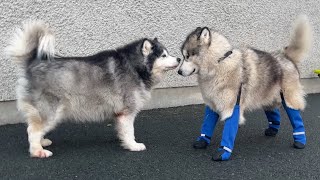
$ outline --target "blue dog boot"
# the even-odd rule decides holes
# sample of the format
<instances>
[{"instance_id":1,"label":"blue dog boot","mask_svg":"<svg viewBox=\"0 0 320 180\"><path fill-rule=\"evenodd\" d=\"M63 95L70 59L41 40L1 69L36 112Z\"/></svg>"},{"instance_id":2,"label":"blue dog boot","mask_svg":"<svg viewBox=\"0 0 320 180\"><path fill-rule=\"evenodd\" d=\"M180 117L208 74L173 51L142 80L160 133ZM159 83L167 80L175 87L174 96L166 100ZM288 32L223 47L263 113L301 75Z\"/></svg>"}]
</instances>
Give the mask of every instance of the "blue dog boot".
<instances>
[{"instance_id":1,"label":"blue dog boot","mask_svg":"<svg viewBox=\"0 0 320 180\"><path fill-rule=\"evenodd\" d=\"M268 130L267 128L265 131L265 135L268 136L274 137L277 134L280 127L280 112L278 108L275 109L271 111L265 111L265 113L267 117L269 124Z\"/></svg>"},{"instance_id":2,"label":"blue dog boot","mask_svg":"<svg viewBox=\"0 0 320 180\"><path fill-rule=\"evenodd\" d=\"M285 101L282 94L282 102L283 106L286 111L289 118L291 124L293 128L293 132L294 144L293 143L294 148L301 149L305 148L306 143L306 139L305 130L302 118L299 110L294 109L290 108L286 105Z\"/></svg>"},{"instance_id":3,"label":"blue dog boot","mask_svg":"<svg viewBox=\"0 0 320 180\"><path fill-rule=\"evenodd\" d=\"M234 109L232 116L225 120L225 122L222 137L221 146L218 150L218 153L212 157L212 160L217 161L225 161L230 159L233 148L238 129L240 110L240 106L237 104Z\"/></svg>"},{"instance_id":4,"label":"blue dog boot","mask_svg":"<svg viewBox=\"0 0 320 180\"><path fill-rule=\"evenodd\" d=\"M294 145L293 143L294 148L301 149L305 148L306 143L306 139L305 130L302 118L299 110L292 109L288 107L285 108L289 118L292 126L293 127L293 131Z\"/></svg>"},{"instance_id":5,"label":"blue dog boot","mask_svg":"<svg viewBox=\"0 0 320 180\"><path fill-rule=\"evenodd\" d=\"M230 159L232 151L229 148L225 147L221 147L219 148L218 149L218 153L213 156L212 159L214 161L226 161Z\"/></svg>"},{"instance_id":6,"label":"blue dog boot","mask_svg":"<svg viewBox=\"0 0 320 180\"><path fill-rule=\"evenodd\" d=\"M201 134L197 139L195 143L194 141L193 147L196 149L203 149L207 147L210 143L213 132L217 122L219 118L219 115L215 112L210 109L210 107L206 106L205 110L205 114L204 119L201 130Z\"/></svg>"}]
</instances>

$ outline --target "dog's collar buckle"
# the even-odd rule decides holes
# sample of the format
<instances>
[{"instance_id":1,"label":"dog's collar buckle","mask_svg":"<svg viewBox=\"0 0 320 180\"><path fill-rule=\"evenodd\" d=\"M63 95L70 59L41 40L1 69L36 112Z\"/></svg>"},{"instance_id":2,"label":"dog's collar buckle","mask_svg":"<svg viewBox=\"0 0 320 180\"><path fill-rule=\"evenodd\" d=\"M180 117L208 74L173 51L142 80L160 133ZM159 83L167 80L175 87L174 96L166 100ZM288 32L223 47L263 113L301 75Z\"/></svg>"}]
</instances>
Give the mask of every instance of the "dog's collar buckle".
<instances>
[{"instance_id":1,"label":"dog's collar buckle","mask_svg":"<svg viewBox=\"0 0 320 180\"><path fill-rule=\"evenodd\" d=\"M232 51L229 51L225 53L223 57L219 58L218 62L220 63L221 61L225 59L233 53Z\"/></svg>"}]
</instances>

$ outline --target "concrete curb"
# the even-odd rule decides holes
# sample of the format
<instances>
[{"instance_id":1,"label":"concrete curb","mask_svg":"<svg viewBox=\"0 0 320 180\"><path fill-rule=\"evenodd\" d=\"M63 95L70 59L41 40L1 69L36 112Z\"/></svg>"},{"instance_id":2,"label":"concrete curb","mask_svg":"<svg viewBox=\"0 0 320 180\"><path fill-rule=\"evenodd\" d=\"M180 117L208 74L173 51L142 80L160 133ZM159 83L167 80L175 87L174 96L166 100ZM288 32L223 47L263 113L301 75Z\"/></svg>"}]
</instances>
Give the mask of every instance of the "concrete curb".
<instances>
[{"instance_id":1,"label":"concrete curb","mask_svg":"<svg viewBox=\"0 0 320 180\"><path fill-rule=\"evenodd\" d=\"M152 97L151 101L146 104L144 110L150 109L163 108L182 106L194 104L202 104L203 102L201 94L199 88L196 86L192 87L171 88L161 89L155 89L152 93ZM7 101L5 102L0 102L0 125L9 124L14 124L24 122L22 117L17 110L15 101ZM320 93L320 79L316 78L311 79L302 79L301 81L304 87L307 94Z\"/></svg>"}]
</instances>

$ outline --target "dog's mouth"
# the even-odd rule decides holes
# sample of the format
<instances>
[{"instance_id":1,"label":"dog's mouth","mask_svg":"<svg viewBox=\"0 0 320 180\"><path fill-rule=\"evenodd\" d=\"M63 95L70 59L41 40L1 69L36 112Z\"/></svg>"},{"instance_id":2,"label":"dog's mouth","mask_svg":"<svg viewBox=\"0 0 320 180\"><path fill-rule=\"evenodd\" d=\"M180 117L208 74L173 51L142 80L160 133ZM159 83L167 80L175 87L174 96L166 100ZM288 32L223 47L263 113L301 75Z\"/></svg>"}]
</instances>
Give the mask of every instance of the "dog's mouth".
<instances>
[{"instance_id":1,"label":"dog's mouth","mask_svg":"<svg viewBox=\"0 0 320 180\"><path fill-rule=\"evenodd\" d=\"M171 70L175 69L180 65L175 65L177 66L172 66L166 67L166 70Z\"/></svg>"},{"instance_id":2,"label":"dog's mouth","mask_svg":"<svg viewBox=\"0 0 320 180\"><path fill-rule=\"evenodd\" d=\"M189 75L189 76L195 73L196 69L194 69Z\"/></svg>"}]
</instances>

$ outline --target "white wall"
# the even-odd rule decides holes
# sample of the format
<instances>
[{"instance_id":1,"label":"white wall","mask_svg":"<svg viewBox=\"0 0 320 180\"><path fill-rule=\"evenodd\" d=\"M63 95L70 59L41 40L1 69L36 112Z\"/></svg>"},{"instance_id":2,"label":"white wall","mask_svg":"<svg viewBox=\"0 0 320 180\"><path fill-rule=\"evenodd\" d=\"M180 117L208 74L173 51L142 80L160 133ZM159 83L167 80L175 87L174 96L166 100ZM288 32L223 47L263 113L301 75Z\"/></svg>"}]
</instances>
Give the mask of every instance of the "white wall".
<instances>
[{"instance_id":1,"label":"white wall","mask_svg":"<svg viewBox=\"0 0 320 180\"><path fill-rule=\"evenodd\" d=\"M225 34L235 46L247 45L254 46L263 50L275 50L284 46L288 40L291 22L298 14L303 13L309 16L314 27L315 40L311 54L300 66L301 74L304 78L314 77L312 70L320 67L319 53L320 45L318 39L318 35L320 31L320 0L306 1L281 0L277 1L268 0L258 1L253 0L209 1L181 1L177 0L167 1L136 1L132 0L122 1L106 1L102 0L90 1L75 0L71 1L59 0L54 1L44 0L28 0L15 2L8 0L1 0L0 6L0 101L11 100L15 99L14 89L16 78L15 66L3 56L3 49L6 45L15 27L19 25L25 19L42 19L47 22L54 28L57 39L57 52L64 55L88 55L104 49L117 47L135 39L143 37L158 37L168 48L173 55L180 56L180 47L186 35L197 26L209 26ZM184 78L176 75L176 72L171 72L158 87L175 87L196 85L194 77Z\"/></svg>"}]
</instances>

